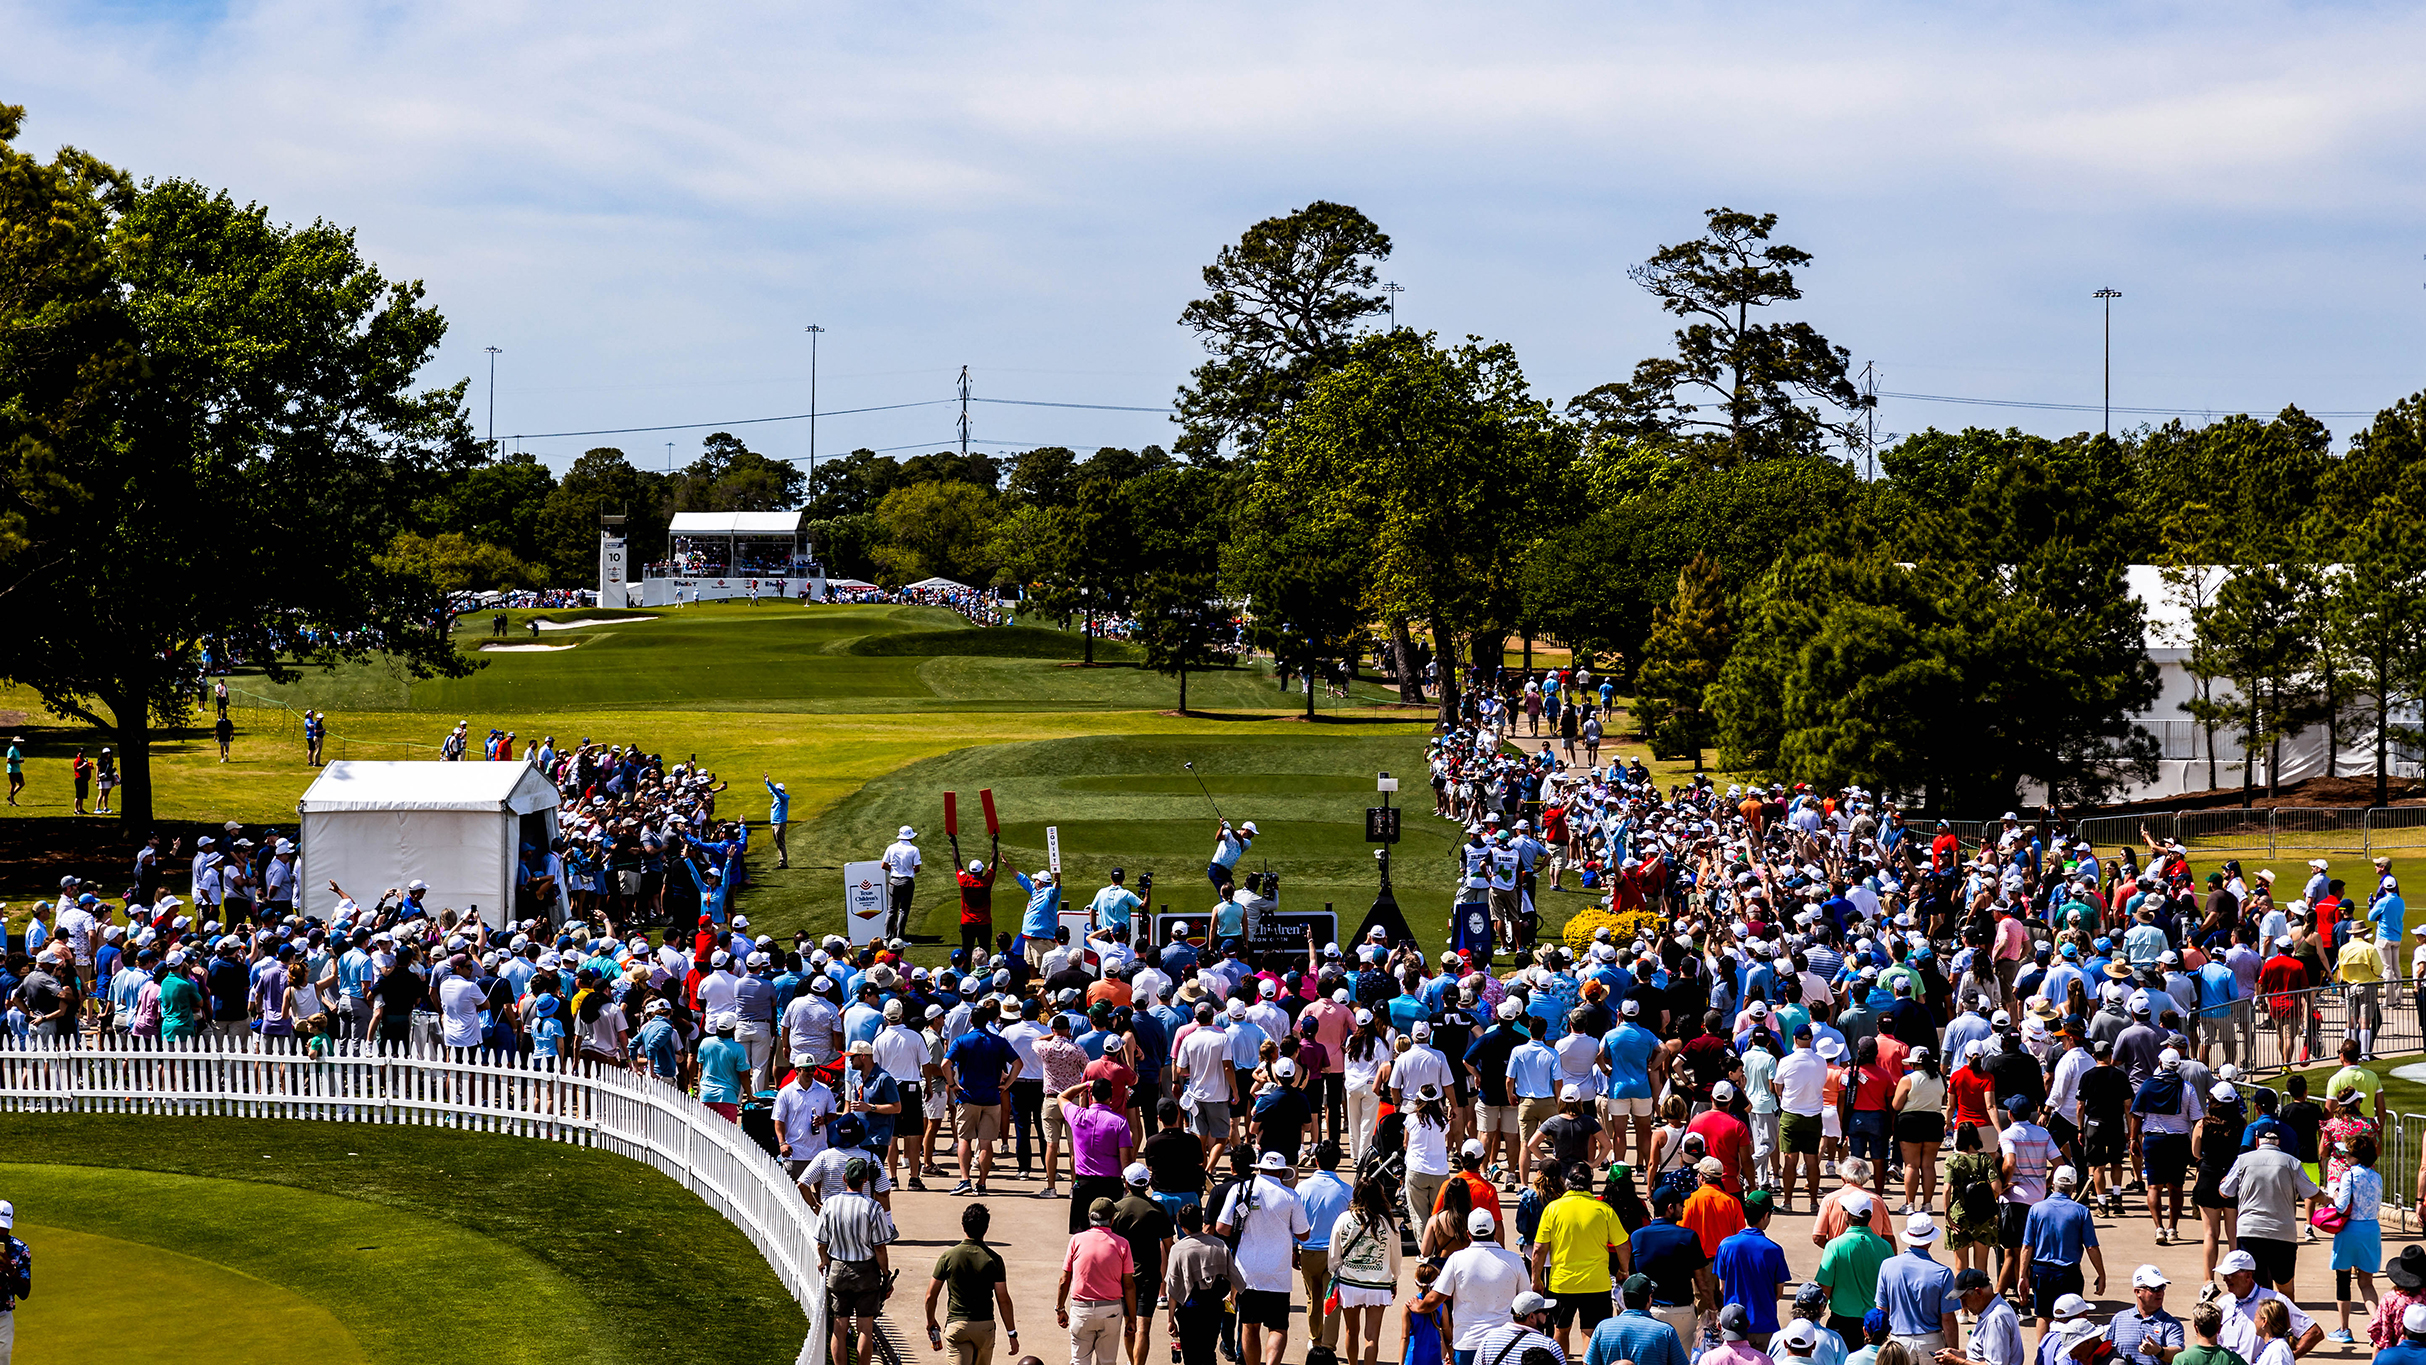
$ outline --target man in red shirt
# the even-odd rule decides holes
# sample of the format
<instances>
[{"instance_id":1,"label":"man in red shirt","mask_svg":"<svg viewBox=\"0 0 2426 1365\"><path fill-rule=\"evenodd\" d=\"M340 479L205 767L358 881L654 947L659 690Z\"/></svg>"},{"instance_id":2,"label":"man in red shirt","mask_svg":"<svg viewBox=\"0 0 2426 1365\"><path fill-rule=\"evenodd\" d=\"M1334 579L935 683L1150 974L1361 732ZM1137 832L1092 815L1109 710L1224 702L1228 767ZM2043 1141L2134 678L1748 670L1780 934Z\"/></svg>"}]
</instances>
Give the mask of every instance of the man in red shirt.
<instances>
[{"instance_id":1,"label":"man in red shirt","mask_svg":"<svg viewBox=\"0 0 2426 1365\"><path fill-rule=\"evenodd\" d=\"M985 950L991 945L991 894L999 864L999 838L997 834L987 860L969 860L956 876L961 898L960 920L962 935L962 951L973 959L975 954ZM961 861L956 834L950 836L956 863Z\"/></svg>"},{"instance_id":2,"label":"man in red shirt","mask_svg":"<svg viewBox=\"0 0 2426 1365\"><path fill-rule=\"evenodd\" d=\"M1953 870L1959 858L1959 839L1952 833L1949 822L1940 820L1931 847L1931 863L1933 871L1948 872Z\"/></svg>"},{"instance_id":3,"label":"man in red shirt","mask_svg":"<svg viewBox=\"0 0 2426 1365\"><path fill-rule=\"evenodd\" d=\"M1688 1134L1701 1134L1708 1154L1722 1167L1719 1183L1726 1193L1740 1196L1750 1175L1751 1132L1744 1116L1749 1102L1732 1082L1720 1081L1711 1088L1713 1108L1692 1120L1687 1129Z\"/></svg>"},{"instance_id":4,"label":"man in red shirt","mask_svg":"<svg viewBox=\"0 0 2426 1365\"><path fill-rule=\"evenodd\" d=\"M2305 965L2290 954L2294 941L2287 935L2277 937L2271 946L2271 955L2262 963L2258 973L2257 990L2265 1012L2277 1029L2280 1048L2278 1055L2287 1061L2294 1056L2294 1045L2301 1032L2307 997L2302 994L2310 985Z\"/></svg>"}]
</instances>

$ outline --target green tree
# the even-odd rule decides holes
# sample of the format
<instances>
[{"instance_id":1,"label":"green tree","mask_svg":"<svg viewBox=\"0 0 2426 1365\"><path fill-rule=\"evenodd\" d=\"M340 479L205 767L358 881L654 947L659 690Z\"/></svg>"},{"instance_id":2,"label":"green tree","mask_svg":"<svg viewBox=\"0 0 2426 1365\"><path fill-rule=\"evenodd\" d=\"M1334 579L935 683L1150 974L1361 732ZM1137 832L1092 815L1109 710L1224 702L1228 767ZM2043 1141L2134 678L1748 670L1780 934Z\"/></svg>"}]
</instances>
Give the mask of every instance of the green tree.
<instances>
[{"instance_id":1,"label":"green tree","mask_svg":"<svg viewBox=\"0 0 2426 1365\"><path fill-rule=\"evenodd\" d=\"M1223 552L1223 581L1246 602L1252 617L1248 641L1272 653L1276 661L1305 677L1320 678L1325 665L1357 657L1366 632L1364 556L1360 528L1336 518L1315 525L1310 519L1293 521L1285 509L1250 506L1241 510L1241 524L1273 528L1236 538ZM1318 688L1306 687L1305 719L1315 720Z\"/></svg>"},{"instance_id":2,"label":"green tree","mask_svg":"<svg viewBox=\"0 0 2426 1365\"><path fill-rule=\"evenodd\" d=\"M873 553L884 533L873 512L803 521L802 532L828 577L851 578L873 581L878 571Z\"/></svg>"},{"instance_id":3,"label":"green tree","mask_svg":"<svg viewBox=\"0 0 2426 1365\"><path fill-rule=\"evenodd\" d=\"M830 519L872 513L884 496L902 483L900 463L863 447L840 457L827 458L818 464L811 479L807 511L813 519Z\"/></svg>"},{"instance_id":4,"label":"green tree","mask_svg":"<svg viewBox=\"0 0 2426 1365\"><path fill-rule=\"evenodd\" d=\"M1187 713L1187 683L1190 672L1233 662L1235 633L1232 608L1222 597L1219 573L1221 548L1226 530L1222 476L1209 469L1187 466L1156 470L1140 477L1124 491L1138 534L1134 607L1148 666L1179 681L1178 711Z\"/></svg>"},{"instance_id":5,"label":"green tree","mask_svg":"<svg viewBox=\"0 0 2426 1365\"><path fill-rule=\"evenodd\" d=\"M1075 493L1076 455L1066 447L1046 446L1023 452L1014 458L1003 491L1006 503L1015 506L1058 507L1066 505Z\"/></svg>"},{"instance_id":6,"label":"green tree","mask_svg":"<svg viewBox=\"0 0 2426 1365\"><path fill-rule=\"evenodd\" d=\"M418 578L442 593L546 586L546 570L521 560L504 547L450 531L429 537L410 532L398 535L380 555L381 566L395 574Z\"/></svg>"},{"instance_id":7,"label":"green tree","mask_svg":"<svg viewBox=\"0 0 2426 1365\"><path fill-rule=\"evenodd\" d=\"M540 543L540 520L557 481L533 454L515 452L481 462L439 483L435 491L415 504L414 520L425 535L454 533L504 549L520 561L535 562L544 558Z\"/></svg>"},{"instance_id":8,"label":"green tree","mask_svg":"<svg viewBox=\"0 0 2426 1365\"><path fill-rule=\"evenodd\" d=\"M1706 211L1707 236L1662 248L1647 262L1630 270L1630 276L1658 299L1663 310L1687 321L1675 334L1676 356L1644 359L1628 380L1600 386L1570 403L1597 436L1684 444L1716 463L1737 463L1785 454L1818 452L1827 441L1850 442L1857 415L1875 404L1848 379L1850 355L1805 322L1755 322L1752 311L1803 297L1792 272L1813 259L1801 249L1768 240L1778 218L1721 208ZM1832 418L1823 407L1846 414Z\"/></svg>"},{"instance_id":9,"label":"green tree","mask_svg":"<svg viewBox=\"0 0 2426 1365\"><path fill-rule=\"evenodd\" d=\"M992 583L995 566L989 554L990 532L1000 514L993 494L972 484L956 482L918 484L893 490L879 503L874 515L885 539L872 552L882 580L897 586L935 575L980 587Z\"/></svg>"},{"instance_id":10,"label":"green tree","mask_svg":"<svg viewBox=\"0 0 2426 1365\"><path fill-rule=\"evenodd\" d=\"M705 437L701 456L668 482L669 511L748 512L786 510L799 505L808 480L796 465L762 456L728 433L718 432Z\"/></svg>"},{"instance_id":11,"label":"green tree","mask_svg":"<svg viewBox=\"0 0 2426 1365\"><path fill-rule=\"evenodd\" d=\"M605 447L584 451L549 495L539 515L536 533L545 562L558 586L594 585L597 577L601 515L624 515L623 531L627 544L627 564L639 566L664 560L668 547L667 476L634 468L619 448Z\"/></svg>"},{"instance_id":12,"label":"green tree","mask_svg":"<svg viewBox=\"0 0 2426 1365\"><path fill-rule=\"evenodd\" d=\"M1391 240L1354 207L1318 200L1289 214L1257 222L1201 272L1210 296L1190 302L1179 317L1211 354L1178 393L1179 454L1193 463L1218 463L1225 442L1242 458L1255 458L1270 427L1282 419L1316 377L1344 362L1361 320L1387 310L1387 301L1372 291L1377 278L1374 263L1390 255Z\"/></svg>"},{"instance_id":13,"label":"green tree","mask_svg":"<svg viewBox=\"0 0 2426 1365\"><path fill-rule=\"evenodd\" d=\"M2298 682L2309 661L2311 645L2301 626L2296 589L2286 565L2237 566L2218 588L2210 605L2193 617L2193 627L2223 677L2233 685L2234 695L2193 714L2209 720L2231 719L2240 731L2243 745L2242 790L2244 809L2253 805L2255 766L2263 752L2272 750L2278 762L2270 762L2269 789L2276 787L2280 739L2292 730Z\"/></svg>"},{"instance_id":14,"label":"green tree","mask_svg":"<svg viewBox=\"0 0 2426 1365\"><path fill-rule=\"evenodd\" d=\"M149 758L157 729L189 716L204 655L244 657L277 682L297 677L297 663L364 658L375 645L419 675L469 670L441 629L440 601L425 581L382 565L379 552L410 521L409 491L473 462L477 450L462 405L463 387L413 389L445 329L417 284L390 281L360 256L350 232L322 222L295 228L185 180L161 180L130 190L124 177L72 153L46 165L0 144L0 194L17 207L48 198L52 213L36 225L10 216L0 233L0 449L8 452L0 505L23 548L12 557L0 675L35 690L50 709L105 729L121 760L123 818L140 826L154 818ZM0 115L0 132L14 138L17 111Z\"/></svg>"},{"instance_id":15,"label":"green tree","mask_svg":"<svg viewBox=\"0 0 2426 1365\"><path fill-rule=\"evenodd\" d=\"M1655 616L1637 686L1639 713L1635 719L1657 756L1689 757L1698 770L1702 751L1715 737L1704 703L1704 691L1717 680L1732 646L1724 574L1715 559L1698 554L1679 573L1673 598Z\"/></svg>"},{"instance_id":16,"label":"green tree","mask_svg":"<svg viewBox=\"0 0 2426 1365\"><path fill-rule=\"evenodd\" d=\"M2330 627L2346 640L2357 669L2373 731L2375 806L2389 802L2389 759L2393 743L2414 744L2418 731L2397 720L2426 692L2426 520L2414 506L2391 494L2379 495L2365 518L2350 532L2346 565L2334 580Z\"/></svg>"},{"instance_id":17,"label":"green tree","mask_svg":"<svg viewBox=\"0 0 2426 1365\"><path fill-rule=\"evenodd\" d=\"M1443 719L1455 718L1460 700L1451 648L1457 640L1505 630L1518 619L1523 566L1537 528L1562 514L1572 494L1573 434L1530 393L1510 347L1473 342L1440 350L1430 336L1405 330L1363 338L1340 368L1315 380L1272 435L1255 470L1249 500L1270 508L1302 507L1305 516L1365 528L1372 614L1423 620L1443 657L1439 700Z\"/></svg>"}]
</instances>

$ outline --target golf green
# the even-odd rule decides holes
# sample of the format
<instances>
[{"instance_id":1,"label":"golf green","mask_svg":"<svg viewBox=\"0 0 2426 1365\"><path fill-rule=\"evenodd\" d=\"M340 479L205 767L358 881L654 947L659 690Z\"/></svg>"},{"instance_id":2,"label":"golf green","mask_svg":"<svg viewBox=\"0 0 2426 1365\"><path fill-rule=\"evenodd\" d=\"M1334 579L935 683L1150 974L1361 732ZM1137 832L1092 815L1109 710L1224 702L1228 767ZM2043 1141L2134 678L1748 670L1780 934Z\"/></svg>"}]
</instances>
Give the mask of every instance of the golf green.
<instances>
[{"instance_id":1,"label":"golf green","mask_svg":"<svg viewBox=\"0 0 2426 1365\"><path fill-rule=\"evenodd\" d=\"M806 1331L801 1313L745 1237L695 1197L654 1170L602 1151L448 1130L220 1119L180 1122L151 1116L0 1114L0 1144L47 1162L0 1164L0 1196L13 1202L36 1263L36 1292L17 1313L22 1360L160 1360L169 1341L181 1357L321 1365L352 1361L422 1364L789 1361Z\"/></svg>"}]
</instances>

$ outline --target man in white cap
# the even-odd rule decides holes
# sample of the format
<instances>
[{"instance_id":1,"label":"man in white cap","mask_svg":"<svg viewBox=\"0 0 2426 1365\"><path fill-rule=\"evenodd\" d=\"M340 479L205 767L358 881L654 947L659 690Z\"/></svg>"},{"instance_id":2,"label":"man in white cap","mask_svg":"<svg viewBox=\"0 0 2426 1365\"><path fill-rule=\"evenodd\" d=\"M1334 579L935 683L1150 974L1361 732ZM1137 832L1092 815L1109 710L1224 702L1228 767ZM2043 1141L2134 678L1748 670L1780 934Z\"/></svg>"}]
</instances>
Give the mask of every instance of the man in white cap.
<instances>
[{"instance_id":1,"label":"man in white cap","mask_svg":"<svg viewBox=\"0 0 2426 1365\"><path fill-rule=\"evenodd\" d=\"M886 933L888 937L905 936L915 888L915 880L922 861L920 852L915 843L916 833L912 826L906 824L899 827L896 840L885 849L882 858L886 871L889 905Z\"/></svg>"},{"instance_id":2,"label":"man in white cap","mask_svg":"<svg viewBox=\"0 0 2426 1365\"><path fill-rule=\"evenodd\" d=\"M2086 1286L2090 1294L2103 1297L2106 1275L2093 1218L2087 1209L2073 1197L2078 1185L2077 1171L2068 1165L2058 1167L2049 1179L2046 1196L2028 1207L2018 1257L2018 1282L2027 1293L2036 1318L2042 1347L2051 1327L2063 1319L2058 1307L2062 1301L2078 1297L2085 1286L2080 1264L2085 1256L2095 1272L2095 1281Z\"/></svg>"},{"instance_id":3,"label":"man in white cap","mask_svg":"<svg viewBox=\"0 0 2426 1365\"><path fill-rule=\"evenodd\" d=\"M1233 1187L1214 1228L1218 1236L1238 1238L1235 1257L1241 1278L1236 1307L1240 1328L1239 1357L1243 1365L1279 1365L1287 1344L1296 1247L1312 1230L1303 1206L1287 1180L1293 1169L1289 1156L1275 1151L1262 1153L1254 1177Z\"/></svg>"},{"instance_id":4,"label":"man in white cap","mask_svg":"<svg viewBox=\"0 0 2426 1365\"><path fill-rule=\"evenodd\" d=\"M2165 1309L2165 1293L2170 1280L2153 1264L2141 1264L2132 1274L2133 1305L2118 1312L2109 1321L2105 1338L2114 1345L2119 1365L2168 1365L2187 1343L2183 1322Z\"/></svg>"},{"instance_id":5,"label":"man in white cap","mask_svg":"<svg viewBox=\"0 0 2426 1365\"><path fill-rule=\"evenodd\" d=\"M2287 1311L2289 1323L2288 1338L2296 1355L2304 1355L2322 1341L2324 1328L2279 1290L2260 1283L2262 1268L2247 1250L2233 1250L2217 1261L2216 1274L2239 1317L2227 1312L2218 1343L2252 1361L2257 1360L2259 1343L2254 1333L2254 1320L2260 1304L2269 1299L2281 1302Z\"/></svg>"},{"instance_id":6,"label":"man in white cap","mask_svg":"<svg viewBox=\"0 0 2426 1365\"><path fill-rule=\"evenodd\" d=\"M2156 1228L2156 1243L2162 1247L2178 1237L2184 1177L2191 1160L2189 1132L2204 1115L2206 1100L2182 1079L2179 1052L2167 1046L2158 1053L2155 1071L2137 1088L2131 1111L2143 1138L2140 1144L2150 1217Z\"/></svg>"},{"instance_id":7,"label":"man in white cap","mask_svg":"<svg viewBox=\"0 0 2426 1365\"><path fill-rule=\"evenodd\" d=\"M1475 1209L1467 1217L1471 1244L1448 1257L1432 1287L1416 1300L1416 1312L1426 1314L1445 1303L1451 1306L1450 1348L1465 1358L1479 1349L1492 1331L1513 1322L1513 1308L1520 1295L1529 1293L1530 1275L1522 1259L1493 1239L1498 1224L1488 1210Z\"/></svg>"},{"instance_id":8,"label":"man in white cap","mask_svg":"<svg viewBox=\"0 0 2426 1365\"><path fill-rule=\"evenodd\" d=\"M1224 818L1218 825L1216 846L1207 865L1208 879L1226 901L1235 883L1235 867L1251 846L1258 831L1251 820L1234 829Z\"/></svg>"},{"instance_id":9,"label":"man in white cap","mask_svg":"<svg viewBox=\"0 0 2426 1365\"><path fill-rule=\"evenodd\" d=\"M1543 1331L1551 1322L1556 1311L1553 1298L1527 1289L1510 1302L1510 1322L1495 1327L1485 1334L1474 1354L1477 1363L1499 1360L1516 1365L1533 1352L1547 1348L1559 1359L1565 1359L1565 1351Z\"/></svg>"},{"instance_id":10,"label":"man in white cap","mask_svg":"<svg viewBox=\"0 0 2426 1365\"><path fill-rule=\"evenodd\" d=\"M1941 1238L1942 1230L1925 1209L1908 1215L1903 1230L1904 1250L1879 1264L1876 1301L1888 1312L1891 1336L1924 1360L1954 1340L1958 1302L1952 1269L1930 1256L1929 1248Z\"/></svg>"}]
</instances>

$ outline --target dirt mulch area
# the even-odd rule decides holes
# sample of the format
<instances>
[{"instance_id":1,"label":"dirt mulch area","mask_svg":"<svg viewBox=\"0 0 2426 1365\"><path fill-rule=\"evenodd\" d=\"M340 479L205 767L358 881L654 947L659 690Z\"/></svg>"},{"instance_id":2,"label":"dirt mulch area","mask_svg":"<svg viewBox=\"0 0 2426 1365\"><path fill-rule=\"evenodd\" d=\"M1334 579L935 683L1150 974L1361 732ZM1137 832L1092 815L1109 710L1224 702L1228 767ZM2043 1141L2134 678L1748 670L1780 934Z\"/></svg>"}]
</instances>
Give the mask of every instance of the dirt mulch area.
<instances>
[{"instance_id":1,"label":"dirt mulch area","mask_svg":"<svg viewBox=\"0 0 2426 1365\"><path fill-rule=\"evenodd\" d=\"M2270 797L2263 786L2253 789L2251 809L2339 807L2364 808L2375 805L2375 783L2371 773L2355 777L2313 778L2281 788L2278 794ZM2241 808L2243 792L2236 786L2103 807L2091 812L2071 812L2101 815L2155 814L2189 810ZM2397 806L2426 806L2426 783L2394 776L2388 783L2388 803Z\"/></svg>"}]
</instances>

